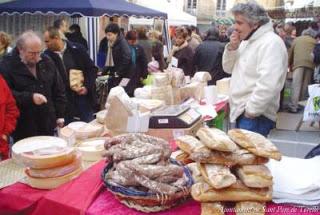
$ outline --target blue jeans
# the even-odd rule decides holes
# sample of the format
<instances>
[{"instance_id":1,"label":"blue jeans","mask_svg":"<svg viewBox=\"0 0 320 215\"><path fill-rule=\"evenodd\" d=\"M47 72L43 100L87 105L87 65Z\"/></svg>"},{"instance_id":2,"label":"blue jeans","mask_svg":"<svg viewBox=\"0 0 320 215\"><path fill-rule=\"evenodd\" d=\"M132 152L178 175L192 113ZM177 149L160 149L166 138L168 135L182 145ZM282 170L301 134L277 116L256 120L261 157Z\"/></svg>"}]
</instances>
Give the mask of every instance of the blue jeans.
<instances>
[{"instance_id":1,"label":"blue jeans","mask_svg":"<svg viewBox=\"0 0 320 215\"><path fill-rule=\"evenodd\" d=\"M260 116L253 119L248 118L243 115L245 114L243 114L239 116L236 121L236 128L239 128L244 129L258 133L266 137L269 133L271 129L275 128L276 123L273 121L263 116Z\"/></svg>"}]
</instances>

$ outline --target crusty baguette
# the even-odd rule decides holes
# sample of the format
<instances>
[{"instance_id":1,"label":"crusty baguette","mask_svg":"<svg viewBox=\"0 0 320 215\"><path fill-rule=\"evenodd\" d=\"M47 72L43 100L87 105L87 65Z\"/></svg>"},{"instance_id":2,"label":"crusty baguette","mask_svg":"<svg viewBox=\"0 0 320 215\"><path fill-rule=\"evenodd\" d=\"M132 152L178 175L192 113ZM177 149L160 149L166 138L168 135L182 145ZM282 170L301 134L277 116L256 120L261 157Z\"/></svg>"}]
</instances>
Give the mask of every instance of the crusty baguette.
<instances>
[{"instance_id":1,"label":"crusty baguette","mask_svg":"<svg viewBox=\"0 0 320 215\"><path fill-rule=\"evenodd\" d=\"M229 138L227 134L220 130L215 128L205 128L203 127L198 130L196 135L200 138L201 142L207 146L208 148L219 151L232 152L233 152L239 149L239 147Z\"/></svg>"},{"instance_id":2,"label":"crusty baguette","mask_svg":"<svg viewBox=\"0 0 320 215\"><path fill-rule=\"evenodd\" d=\"M223 206L221 202L213 202L211 203L201 203L201 215L224 215L224 211Z\"/></svg>"},{"instance_id":3,"label":"crusty baguette","mask_svg":"<svg viewBox=\"0 0 320 215\"><path fill-rule=\"evenodd\" d=\"M265 203L263 202L243 201L245 202L237 202L235 208L236 215L264 215L265 213Z\"/></svg>"},{"instance_id":4,"label":"crusty baguette","mask_svg":"<svg viewBox=\"0 0 320 215\"><path fill-rule=\"evenodd\" d=\"M194 152L190 155L190 159L194 160L194 161L202 163L206 163L219 164L227 166L242 165L251 165L264 164L268 162L267 158L257 156L244 149L241 149L236 151L232 153L228 152L222 152L213 150L207 151Z\"/></svg>"},{"instance_id":5,"label":"crusty baguette","mask_svg":"<svg viewBox=\"0 0 320 215\"><path fill-rule=\"evenodd\" d=\"M193 198L197 201L204 202L229 201L233 202L244 201L258 201L267 202L272 200L272 188L249 188L244 185L238 180L236 183L227 188L223 189L215 189L211 187L208 184L200 182L193 185L191 190L191 194Z\"/></svg>"},{"instance_id":6,"label":"crusty baguette","mask_svg":"<svg viewBox=\"0 0 320 215\"><path fill-rule=\"evenodd\" d=\"M220 189L228 187L235 183L236 183L236 177L231 173L229 168L225 166L221 165L213 164L199 164L199 168L202 176L208 184L210 184L213 188L218 189Z\"/></svg>"},{"instance_id":7,"label":"crusty baguette","mask_svg":"<svg viewBox=\"0 0 320 215\"><path fill-rule=\"evenodd\" d=\"M236 172L241 181L247 186L249 187L256 188L260 188L269 187L273 185L273 181L272 180L273 178L270 171L266 166L262 165L244 165L246 166L241 166L236 168Z\"/></svg>"},{"instance_id":8,"label":"crusty baguette","mask_svg":"<svg viewBox=\"0 0 320 215\"><path fill-rule=\"evenodd\" d=\"M242 129L232 129L228 131L228 134L233 141L242 147L246 149L256 155L263 157L271 158L277 160L281 160L281 154L278 150L276 146L269 140L260 134L250 131Z\"/></svg>"}]
</instances>

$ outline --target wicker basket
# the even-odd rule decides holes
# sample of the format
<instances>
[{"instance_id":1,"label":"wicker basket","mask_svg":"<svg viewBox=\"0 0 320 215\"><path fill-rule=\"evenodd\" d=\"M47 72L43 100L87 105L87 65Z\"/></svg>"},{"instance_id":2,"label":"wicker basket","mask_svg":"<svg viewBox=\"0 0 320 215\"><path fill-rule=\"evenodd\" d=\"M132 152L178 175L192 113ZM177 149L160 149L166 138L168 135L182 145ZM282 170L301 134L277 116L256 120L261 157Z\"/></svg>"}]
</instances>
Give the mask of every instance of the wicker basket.
<instances>
[{"instance_id":1,"label":"wicker basket","mask_svg":"<svg viewBox=\"0 0 320 215\"><path fill-rule=\"evenodd\" d=\"M132 188L128 188L120 185L115 185L110 183L105 179L105 175L111 170L113 166L113 162L108 163L104 170L102 174L102 178L105 184L109 191L113 193L120 202L131 208L133 208L139 211L146 212L155 212L165 210L170 208L186 200L190 195L190 191L193 181L191 174L188 168L185 167L176 161L171 159L171 163L184 167L184 173L187 178L187 183L185 187L180 191L171 196L162 194L146 192L137 190Z\"/></svg>"}]
</instances>

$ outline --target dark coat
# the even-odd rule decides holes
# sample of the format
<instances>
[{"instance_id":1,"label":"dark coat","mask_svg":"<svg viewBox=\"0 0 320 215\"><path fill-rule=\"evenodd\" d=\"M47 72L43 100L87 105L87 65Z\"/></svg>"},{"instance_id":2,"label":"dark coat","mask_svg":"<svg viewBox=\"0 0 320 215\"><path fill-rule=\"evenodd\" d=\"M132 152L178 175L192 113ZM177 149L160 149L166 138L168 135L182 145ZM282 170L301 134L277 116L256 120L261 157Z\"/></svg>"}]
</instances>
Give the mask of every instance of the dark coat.
<instances>
[{"instance_id":1,"label":"dark coat","mask_svg":"<svg viewBox=\"0 0 320 215\"><path fill-rule=\"evenodd\" d=\"M162 71L167 67L166 63L164 59L163 48L163 44L159 41L153 41L152 44L152 55L157 62L158 60L159 66L159 70Z\"/></svg>"},{"instance_id":2,"label":"dark coat","mask_svg":"<svg viewBox=\"0 0 320 215\"><path fill-rule=\"evenodd\" d=\"M72 32L74 33L70 33L66 34L67 39L71 42L77 43L82 45L84 49L85 48L87 50L88 50L88 46L87 41L83 36L81 32Z\"/></svg>"},{"instance_id":3,"label":"dark coat","mask_svg":"<svg viewBox=\"0 0 320 215\"><path fill-rule=\"evenodd\" d=\"M125 87L126 92L130 95L128 96L133 96L134 91L136 88L143 87L142 82L141 84L141 79L143 79L147 78L148 74L147 66L148 64L146 55L142 46L138 45L135 45L131 47L135 50L136 55L135 58L135 62L132 62L131 73L130 82L129 82L127 87ZM133 53L133 51L130 52Z\"/></svg>"},{"instance_id":4,"label":"dark coat","mask_svg":"<svg viewBox=\"0 0 320 215\"><path fill-rule=\"evenodd\" d=\"M64 116L66 101L65 88L60 76L52 60L47 55L41 55L42 59L37 63L36 70L37 78L33 76L26 66L22 63L17 50L15 50L4 58L0 66L0 70L12 91L17 103L17 105L20 111L20 115L15 132L13 134L15 141L31 136L44 135L53 135L54 129L56 125L56 119L65 117ZM44 95L47 99L47 103L39 106L33 103L33 93L39 93Z\"/></svg>"},{"instance_id":5,"label":"dark coat","mask_svg":"<svg viewBox=\"0 0 320 215\"><path fill-rule=\"evenodd\" d=\"M195 71L205 71L209 72L212 78L212 80L208 83L216 85L216 81L229 76L229 75L224 72L222 66L222 58L224 50L224 44L218 41L214 40L205 40L203 43L198 46L195 52L194 58L193 62L194 62Z\"/></svg>"},{"instance_id":6,"label":"dark coat","mask_svg":"<svg viewBox=\"0 0 320 215\"><path fill-rule=\"evenodd\" d=\"M119 35L114 44L112 50L113 59L114 63L114 67L112 67L104 68L104 71L109 72L111 76L118 76L121 78L130 78L131 76L130 72L131 64L131 52L129 46L127 42L123 37L123 36ZM105 64L105 62L108 50L108 40L105 38L101 40L99 47L99 54L101 59L102 57L102 62L98 64L102 68Z\"/></svg>"},{"instance_id":7,"label":"dark coat","mask_svg":"<svg viewBox=\"0 0 320 215\"><path fill-rule=\"evenodd\" d=\"M193 66L193 54L194 56L192 49L188 46L187 46L176 52L173 56L177 58L178 60L178 68L180 68L183 70L185 75L188 76L192 77L194 75Z\"/></svg>"},{"instance_id":8,"label":"dark coat","mask_svg":"<svg viewBox=\"0 0 320 215\"><path fill-rule=\"evenodd\" d=\"M84 76L84 86L88 89L88 94L84 96L86 97L88 102L92 108L95 108L96 102L95 82L97 74L97 68L84 49L76 43L73 43L66 40L67 46L65 53L68 52L72 57L74 66L65 66L64 63L58 54L54 52L47 49L45 53L52 58L61 76L64 83L66 89L67 99L68 99L66 117L69 118L73 118L74 116L78 116L78 108L75 104L75 100L80 96L70 88L69 73L70 69L74 69L81 70Z\"/></svg>"}]
</instances>

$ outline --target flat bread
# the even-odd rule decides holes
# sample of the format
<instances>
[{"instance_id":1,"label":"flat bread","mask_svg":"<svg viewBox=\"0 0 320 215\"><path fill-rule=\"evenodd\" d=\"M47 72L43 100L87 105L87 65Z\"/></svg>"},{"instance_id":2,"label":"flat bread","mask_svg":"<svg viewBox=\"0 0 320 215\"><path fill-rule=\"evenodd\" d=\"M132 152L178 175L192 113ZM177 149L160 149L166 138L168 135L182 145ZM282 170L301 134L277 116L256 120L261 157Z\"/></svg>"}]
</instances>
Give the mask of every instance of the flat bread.
<instances>
[{"instance_id":1,"label":"flat bread","mask_svg":"<svg viewBox=\"0 0 320 215\"><path fill-rule=\"evenodd\" d=\"M210 184L213 188L218 189L220 189L228 187L235 183L236 183L236 177L231 173L229 168L225 166L221 165L213 164L200 164L199 168L202 176L208 184Z\"/></svg>"},{"instance_id":2,"label":"flat bread","mask_svg":"<svg viewBox=\"0 0 320 215\"><path fill-rule=\"evenodd\" d=\"M224 215L224 208L222 203L220 202L211 202L209 203L201 203L201 215Z\"/></svg>"},{"instance_id":3,"label":"flat bread","mask_svg":"<svg viewBox=\"0 0 320 215\"><path fill-rule=\"evenodd\" d=\"M201 142L207 146L208 148L219 151L229 152L233 152L239 149L239 148L230 138L226 133L218 129L214 128L204 128L204 127L199 129L196 135L200 138Z\"/></svg>"},{"instance_id":4,"label":"flat bread","mask_svg":"<svg viewBox=\"0 0 320 215\"><path fill-rule=\"evenodd\" d=\"M212 188L209 184L202 182L197 183L193 185L191 190L191 194L194 200L202 202L212 202L221 201L223 202L228 201L232 202L247 201L256 201L267 202L272 200L272 188L250 188L246 186L240 181L238 180L236 183L224 189L216 189Z\"/></svg>"},{"instance_id":5,"label":"flat bread","mask_svg":"<svg viewBox=\"0 0 320 215\"><path fill-rule=\"evenodd\" d=\"M266 166L262 165L244 165L246 166L241 166L236 168L236 172L241 181L248 187L259 188L269 187L273 185L273 181L272 180L273 178L270 171Z\"/></svg>"},{"instance_id":6,"label":"flat bread","mask_svg":"<svg viewBox=\"0 0 320 215\"><path fill-rule=\"evenodd\" d=\"M231 166L240 165L252 165L263 164L267 163L269 159L267 158L257 156L244 149L240 149L232 153L228 152L224 152L212 150L204 151L194 152L190 155L190 159L194 160L194 161L202 163L206 163L219 164L231 167Z\"/></svg>"},{"instance_id":7,"label":"flat bread","mask_svg":"<svg viewBox=\"0 0 320 215\"><path fill-rule=\"evenodd\" d=\"M233 141L242 147L246 149L256 155L263 157L271 158L277 160L281 160L281 154L273 143L262 135L254 132L242 129L233 129L228 131L228 134Z\"/></svg>"},{"instance_id":8,"label":"flat bread","mask_svg":"<svg viewBox=\"0 0 320 215\"><path fill-rule=\"evenodd\" d=\"M245 201L243 202L237 202L235 208L236 215L264 215L265 213L265 207L266 207L265 203L261 202Z\"/></svg>"}]
</instances>

